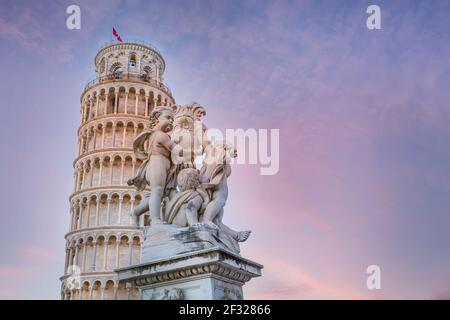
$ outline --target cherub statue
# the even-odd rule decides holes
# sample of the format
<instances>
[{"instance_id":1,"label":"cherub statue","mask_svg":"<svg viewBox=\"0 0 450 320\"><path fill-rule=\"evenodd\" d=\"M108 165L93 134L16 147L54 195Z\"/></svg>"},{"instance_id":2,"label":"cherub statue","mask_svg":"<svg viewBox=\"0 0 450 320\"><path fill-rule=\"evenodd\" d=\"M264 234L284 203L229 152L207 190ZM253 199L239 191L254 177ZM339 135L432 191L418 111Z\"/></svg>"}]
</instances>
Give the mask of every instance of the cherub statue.
<instances>
[{"instance_id":1,"label":"cherub statue","mask_svg":"<svg viewBox=\"0 0 450 320\"><path fill-rule=\"evenodd\" d=\"M148 184L150 187L150 197L145 199L148 204L142 203L132 211L132 215L137 226L139 217L145 211L149 210L152 225L162 223L160 216L162 198L165 193L169 192L175 188L175 169L171 161L171 153L174 145L168 133L172 130L173 124L173 110L169 107L161 106L155 108L150 115L151 129L140 134L133 143L133 147L136 159L144 160L135 177L128 181L128 185L133 185L139 190L144 190Z\"/></svg>"},{"instance_id":2,"label":"cherub statue","mask_svg":"<svg viewBox=\"0 0 450 320\"><path fill-rule=\"evenodd\" d=\"M200 188L201 184L201 179L197 170L193 168L185 168L180 171L177 178L178 186L180 191L174 195L166 207L164 219L167 223L178 225L182 227L189 226L194 226L199 224L199 212L201 211L202 205L207 203L209 200L208 195L204 189Z\"/></svg>"},{"instance_id":3,"label":"cherub statue","mask_svg":"<svg viewBox=\"0 0 450 320\"><path fill-rule=\"evenodd\" d=\"M181 227L194 226L200 226L203 224L218 230L218 240L231 250L238 253L240 251L238 243L246 240L250 234L250 231L242 231L238 232L231 229L222 222L223 214L223 206L218 210L220 211L214 218L214 222L206 220L206 210L214 200L210 198L211 192L206 191L205 186L210 187L210 185L206 185L201 183L202 178L197 170L192 168L185 168L179 172L177 180L180 191L174 195L165 208L164 219L167 223L177 225Z\"/></svg>"},{"instance_id":4,"label":"cherub statue","mask_svg":"<svg viewBox=\"0 0 450 320\"><path fill-rule=\"evenodd\" d=\"M228 189L227 180L231 173L231 167L229 163L231 159L237 156L236 150L229 144L221 142L212 142L206 149L203 165L200 171L204 188L208 191L209 196L211 200L207 205L203 214L202 222L214 228L219 228L239 242L245 241L250 235L251 231L235 231L231 229L222 222L223 214L223 209L228 197Z\"/></svg>"}]
</instances>

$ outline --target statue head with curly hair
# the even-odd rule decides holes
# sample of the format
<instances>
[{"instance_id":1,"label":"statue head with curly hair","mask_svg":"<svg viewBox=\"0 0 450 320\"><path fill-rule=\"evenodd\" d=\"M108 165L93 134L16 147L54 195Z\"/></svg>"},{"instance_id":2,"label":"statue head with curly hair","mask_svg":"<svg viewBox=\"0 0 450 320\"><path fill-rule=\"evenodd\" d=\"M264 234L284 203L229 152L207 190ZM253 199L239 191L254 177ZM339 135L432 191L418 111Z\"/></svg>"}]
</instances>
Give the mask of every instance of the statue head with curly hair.
<instances>
[{"instance_id":1,"label":"statue head with curly hair","mask_svg":"<svg viewBox=\"0 0 450 320\"><path fill-rule=\"evenodd\" d=\"M165 106L158 106L154 108L150 114L150 128L156 130L160 130L164 132L170 132L173 128L173 110L171 107Z\"/></svg>"},{"instance_id":2,"label":"statue head with curly hair","mask_svg":"<svg viewBox=\"0 0 450 320\"><path fill-rule=\"evenodd\" d=\"M177 182L181 192L182 191L183 191L195 189L201 184L201 179L199 173L196 169L190 168L185 168L180 171L177 177Z\"/></svg>"}]
</instances>

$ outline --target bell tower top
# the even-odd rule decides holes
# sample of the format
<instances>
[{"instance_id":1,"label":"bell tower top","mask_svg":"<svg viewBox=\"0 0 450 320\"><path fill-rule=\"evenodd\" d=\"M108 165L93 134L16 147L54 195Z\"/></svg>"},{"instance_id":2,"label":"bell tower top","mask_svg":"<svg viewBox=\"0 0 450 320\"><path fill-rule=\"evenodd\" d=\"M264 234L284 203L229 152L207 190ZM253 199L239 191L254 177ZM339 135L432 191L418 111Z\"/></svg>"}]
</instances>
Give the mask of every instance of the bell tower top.
<instances>
[{"instance_id":1,"label":"bell tower top","mask_svg":"<svg viewBox=\"0 0 450 320\"><path fill-rule=\"evenodd\" d=\"M127 78L134 77L142 79L140 80L155 81L158 83L164 82L165 62L161 54L156 48L149 44L139 40L125 40L122 42L112 41L104 44L99 50L95 57L96 79L103 78L119 79L126 75Z\"/></svg>"}]
</instances>

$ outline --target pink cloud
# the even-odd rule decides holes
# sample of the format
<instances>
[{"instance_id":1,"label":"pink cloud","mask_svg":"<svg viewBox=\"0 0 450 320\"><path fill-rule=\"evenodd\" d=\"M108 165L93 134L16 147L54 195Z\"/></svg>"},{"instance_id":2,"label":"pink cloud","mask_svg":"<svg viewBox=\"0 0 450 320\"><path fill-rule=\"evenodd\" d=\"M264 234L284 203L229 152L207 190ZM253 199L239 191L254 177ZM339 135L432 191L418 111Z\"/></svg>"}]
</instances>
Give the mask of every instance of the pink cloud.
<instances>
[{"instance_id":1,"label":"pink cloud","mask_svg":"<svg viewBox=\"0 0 450 320\"><path fill-rule=\"evenodd\" d=\"M0 289L0 299L25 299L36 298L45 295L50 298L58 298L58 290L55 285L54 294L49 294L48 289L42 283L58 284L58 274L55 273L55 265L60 264L62 269L62 263L63 255L60 255L61 249L57 253L48 248L38 246L34 244L24 244L14 246L16 256L16 260L7 265L0 266L0 278L2 282ZM37 291L33 293L26 289L33 285L36 290L42 290L42 292Z\"/></svg>"},{"instance_id":2,"label":"pink cloud","mask_svg":"<svg viewBox=\"0 0 450 320\"><path fill-rule=\"evenodd\" d=\"M256 259L256 261L263 262L264 266L263 273L263 279L256 279L252 280L246 289L247 299L312 299L316 298L327 299L370 299L374 296L359 291L352 288L339 285L330 281L325 281L304 270L301 265L292 263L287 259L271 252L269 257L267 253L258 248L252 246L248 251L251 252L252 259Z\"/></svg>"},{"instance_id":3,"label":"pink cloud","mask_svg":"<svg viewBox=\"0 0 450 320\"><path fill-rule=\"evenodd\" d=\"M45 247L37 246L33 244L22 244L14 246L21 257L27 260L31 260L35 261L39 264L44 263L52 263L56 261L59 261L61 257L60 250L57 252L52 251Z\"/></svg>"},{"instance_id":4,"label":"pink cloud","mask_svg":"<svg viewBox=\"0 0 450 320\"><path fill-rule=\"evenodd\" d=\"M11 266L6 265L8 266L0 266L0 278L5 279L16 279L16 280L21 277L28 275L30 270L29 269L16 266Z\"/></svg>"}]
</instances>

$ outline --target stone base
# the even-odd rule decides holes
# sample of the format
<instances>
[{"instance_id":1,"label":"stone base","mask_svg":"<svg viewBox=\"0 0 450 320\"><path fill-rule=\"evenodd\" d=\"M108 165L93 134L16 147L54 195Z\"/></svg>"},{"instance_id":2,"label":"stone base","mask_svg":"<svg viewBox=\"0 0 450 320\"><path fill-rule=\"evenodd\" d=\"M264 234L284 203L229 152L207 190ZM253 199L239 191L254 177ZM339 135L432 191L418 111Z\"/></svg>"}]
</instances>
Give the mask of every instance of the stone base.
<instances>
[{"instance_id":1,"label":"stone base","mask_svg":"<svg viewBox=\"0 0 450 320\"><path fill-rule=\"evenodd\" d=\"M172 224L158 224L144 229L144 241L141 247L141 263L169 257L194 251L217 247L238 254L240 252L238 242L217 228L213 228L205 224L201 224L187 227L182 227Z\"/></svg>"},{"instance_id":2,"label":"stone base","mask_svg":"<svg viewBox=\"0 0 450 320\"><path fill-rule=\"evenodd\" d=\"M141 298L145 300L217 300L238 300L243 299L242 286L252 278L261 276L262 265L243 258L239 255L218 247L203 249L145 262L140 264L116 270L119 281L132 282L140 288L142 294Z\"/></svg>"}]
</instances>

